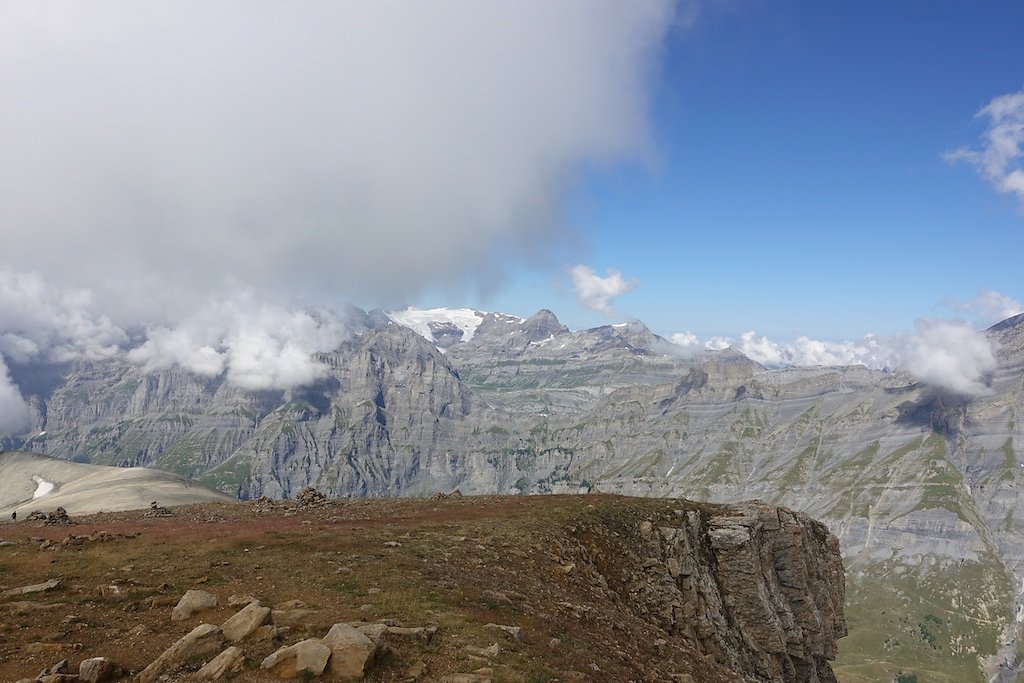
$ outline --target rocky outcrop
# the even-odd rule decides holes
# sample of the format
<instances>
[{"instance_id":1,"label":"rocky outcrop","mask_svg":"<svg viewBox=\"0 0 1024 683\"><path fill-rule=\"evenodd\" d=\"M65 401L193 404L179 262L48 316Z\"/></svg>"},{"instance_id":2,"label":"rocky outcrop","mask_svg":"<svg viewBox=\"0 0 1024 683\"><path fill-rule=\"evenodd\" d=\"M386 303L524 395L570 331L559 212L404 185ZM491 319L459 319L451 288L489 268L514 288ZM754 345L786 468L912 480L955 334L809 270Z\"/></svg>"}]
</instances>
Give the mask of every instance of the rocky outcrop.
<instances>
[{"instance_id":1,"label":"rocky outcrop","mask_svg":"<svg viewBox=\"0 0 1024 683\"><path fill-rule=\"evenodd\" d=\"M689 639L706 658L751 680L791 683L836 683L830 663L837 655L837 640L846 635L844 574L838 540L820 523L803 514L758 502L728 506L702 506L688 503L662 518L646 519L637 524L587 528L583 533L584 545L579 564L592 567L601 577L599 581L668 634ZM608 537L622 538L623 548L608 547ZM576 571L569 564L563 571Z\"/></svg>"}]
</instances>

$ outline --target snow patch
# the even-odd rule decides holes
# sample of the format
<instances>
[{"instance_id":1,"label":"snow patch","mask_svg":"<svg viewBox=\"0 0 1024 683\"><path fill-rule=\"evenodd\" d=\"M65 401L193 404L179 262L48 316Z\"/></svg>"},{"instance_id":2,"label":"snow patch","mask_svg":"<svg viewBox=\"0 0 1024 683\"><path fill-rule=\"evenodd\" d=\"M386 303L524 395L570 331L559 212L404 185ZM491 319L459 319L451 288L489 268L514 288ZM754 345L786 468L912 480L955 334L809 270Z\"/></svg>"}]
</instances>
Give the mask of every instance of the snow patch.
<instances>
[{"instance_id":1,"label":"snow patch","mask_svg":"<svg viewBox=\"0 0 1024 683\"><path fill-rule=\"evenodd\" d=\"M472 309L452 309L448 308L418 309L411 306L402 311L387 312L388 317L394 322L409 328L430 341L435 341L429 326L430 322L441 323L452 323L463 332L462 342L471 340L475 331L486 314Z\"/></svg>"},{"instance_id":2,"label":"snow patch","mask_svg":"<svg viewBox=\"0 0 1024 683\"><path fill-rule=\"evenodd\" d=\"M55 484L47 481L41 477L33 475L32 478L38 486L33 494L33 500L44 497L54 489Z\"/></svg>"}]
</instances>

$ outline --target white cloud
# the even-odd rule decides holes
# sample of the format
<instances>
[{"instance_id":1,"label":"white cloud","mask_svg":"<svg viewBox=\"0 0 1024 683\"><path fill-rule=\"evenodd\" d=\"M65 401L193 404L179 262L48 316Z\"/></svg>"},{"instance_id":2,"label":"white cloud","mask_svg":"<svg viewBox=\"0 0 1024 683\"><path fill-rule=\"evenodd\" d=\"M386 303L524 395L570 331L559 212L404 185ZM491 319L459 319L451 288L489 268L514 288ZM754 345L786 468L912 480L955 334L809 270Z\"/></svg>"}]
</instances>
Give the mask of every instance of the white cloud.
<instances>
[{"instance_id":1,"label":"white cloud","mask_svg":"<svg viewBox=\"0 0 1024 683\"><path fill-rule=\"evenodd\" d=\"M12 383L8 369L1 355L0 357L0 434L9 433L14 434L26 431L31 425L29 408L19 392L17 387Z\"/></svg>"},{"instance_id":2,"label":"white cloud","mask_svg":"<svg viewBox=\"0 0 1024 683\"><path fill-rule=\"evenodd\" d=\"M57 288L47 283L37 274L18 273L0 268L0 351L10 362L25 363L37 360L53 362L64 362L80 359L102 359L115 355L127 340L126 334L107 317L96 312L92 295L88 290Z\"/></svg>"},{"instance_id":3,"label":"white cloud","mask_svg":"<svg viewBox=\"0 0 1024 683\"><path fill-rule=\"evenodd\" d=\"M561 219L563 195L575 175L588 164L637 161L649 153L649 90L663 40L674 19L673 0L632 3L615 0L441 0L433 4L316 0L296 4L245 0L148 2L50 0L0 4L0 204L5 232L0 266L30 263L54 284L88 287L112 307L104 310L122 324L138 323L155 304L180 316L226 278L268 296L309 305L341 299L385 304L405 300L427 285L493 281L504 259L545 254L565 237Z\"/></svg>"},{"instance_id":4,"label":"white cloud","mask_svg":"<svg viewBox=\"0 0 1024 683\"><path fill-rule=\"evenodd\" d=\"M342 317L328 310L310 311L295 311L254 302L250 296L240 295L228 302L210 303L173 328L161 326L147 330L147 342L127 353L128 359L148 372L163 370L176 365L194 373L206 376L216 376L226 371L229 382L248 390L284 389L307 385L323 376L326 369L312 358L315 352L333 350L349 335Z\"/></svg>"},{"instance_id":5,"label":"white cloud","mask_svg":"<svg viewBox=\"0 0 1024 683\"><path fill-rule=\"evenodd\" d=\"M686 332L673 334L670 338L671 342L685 349L695 348L700 346L700 340L696 335L688 331Z\"/></svg>"},{"instance_id":6,"label":"white cloud","mask_svg":"<svg viewBox=\"0 0 1024 683\"><path fill-rule=\"evenodd\" d=\"M987 327L1024 312L1024 306L1014 299L993 290L986 289L981 291L977 296L970 300L965 302L949 299L944 301L944 305L948 308L969 317L980 325Z\"/></svg>"},{"instance_id":7,"label":"white cloud","mask_svg":"<svg viewBox=\"0 0 1024 683\"><path fill-rule=\"evenodd\" d=\"M982 137L981 149L962 147L945 154L944 158L951 162L963 161L972 165L998 192L1016 195L1024 208L1024 168L1021 163L1024 151L1024 90L994 98L975 115L988 119L988 125Z\"/></svg>"},{"instance_id":8,"label":"white cloud","mask_svg":"<svg viewBox=\"0 0 1024 683\"><path fill-rule=\"evenodd\" d=\"M830 342L801 337L792 342L778 342L751 331L743 334L736 340L726 337L712 337L703 343L704 349L715 350L731 347L757 362L769 367L791 367L861 365L876 369L902 369L922 382L950 392L968 396L985 395L989 390L986 383L997 366L994 346L984 333L961 321L937 320L921 320L916 323L914 331L886 338L869 335L856 342ZM671 340L688 349L700 346L700 340L690 333L672 336Z\"/></svg>"},{"instance_id":9,"label":"white cloud","mask_svg":"<svg viewBox=\"0 0 1024 683\"><path fill-rule=\"evenodd\" d=\"M126 331L98 312L91 292L83 289L64 289L47 283L37 274L16 273L0 268L0 412L9 417L0 418L4 424L23 423L24 403L11 381L6 363L69 362L79 360L100 360L121 357L140 366L144 372L157 372L176 366L205 377L226 374L227 381L246 389L291 388L311 383L324 375L324 368L312 358L316 352L334 350L349 334L345 317L327 308L299 310L257 301L252 292L242 290L226 300L205 302L182 319L145 326L145 340L134 349Z\"/></svg>"},{"instance_id":10,"label":"white cloud","mask_svg":"<svg viewBox=\"0 0 1024 683\"><path fill-rule=\"evenodd\" d=\"M990 392L985 382L997 366L993 344L985 335L964 322L940 320L923 320L917 322L915 333L899 337L895 342L900 367L924 382L934 385L955 393L967 395L982 395Z\"/></svg>"},{"instance_id":11,"label":"white cloud","mask_svg":"<svg viewBox=\"0 0 1024 683\"><path fill-rule=\"evenodd\" d=\"M158 327L147 330L147 339L142 345L128 352L127 356L130 361L139 365L148 373L163 371L177 366L196 374L211 377L220 375L225 370L225 354L217 348L222 345L222 336L208 328L200 329L191 321L187 321L179 328Z\"/></svg>"},{"instance_id":12,"label":"white cloud","mask_svg":"<svg viewBox=\"0 0 1024 683\"><path fill-rule=\"evenodd\" d=\"M599 276L590 267L583 265L577 265L570 268L569 272L572 285L575 293L580 302L589 308L600 312L607 316L613 316L615 312L612 303L612 299L632 290L640 283L637 278L625 279L619 271L609 268L605 277Z\"/></svg>"},{"instance_id":13,"label":"white cloud","mask_svg":"<svg viewBox=\"0 0 1024 683\"><path fill-rule=\"evenodd\" d=\"M709 350L723 350L732 346L734 342L732 338L723 336L713 336L704 343L705 348Z\"/></svg>"},{"instance_id":14,"label":"white cloud","mask_svg":"<svg viewBox=\"0 0 1024 683\"><path fill-rule=\"evenodd\" d=\"M858 342L836 342L817 340L802 336L790 343L779 343L750 331L743 334L735 347L750 358L767 366L818 366L851 365L859 364L878 368L888 365L889 357L873 335L869 335Z\"/></svg>"}]
</instances>

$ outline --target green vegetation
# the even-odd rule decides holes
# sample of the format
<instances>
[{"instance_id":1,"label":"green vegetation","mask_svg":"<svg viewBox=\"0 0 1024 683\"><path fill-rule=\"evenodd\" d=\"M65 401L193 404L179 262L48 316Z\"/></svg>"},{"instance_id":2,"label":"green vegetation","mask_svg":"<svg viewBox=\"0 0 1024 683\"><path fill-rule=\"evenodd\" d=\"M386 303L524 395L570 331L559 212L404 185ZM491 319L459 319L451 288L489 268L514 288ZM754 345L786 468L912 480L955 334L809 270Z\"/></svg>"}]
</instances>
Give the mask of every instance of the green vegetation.
<instances>
[{"instance_id":1,"label":"green vegetation","mask_svg":"<svg viewBox=\"0 0 1024 683\"><path fill-rule=\"evenodd\" d=\"M840 642L835 670L839 679L851 683L898 680L898 675L917 676L932 683L984 683L985 677L978 658L997 652L1001 628L1011 620L1013 587L1002 566L994 556L987 556L980 562L958 561L937 565L908 566L897 561L872 564L868 569L848 570L846 613L850 634Z\"/></svg>"},{"instance_id":2,"label":"green vegetation","mask_svg":"<svg viewBox=\"0 0 1024 683\"><path fill-rule=\"evenodd\" d=\"M202 482L216 489L235 496L237 491L248 484L251 474L251 465L249 461L238 456L234 456L200 478Z\"/></svg>"}]
</instances>

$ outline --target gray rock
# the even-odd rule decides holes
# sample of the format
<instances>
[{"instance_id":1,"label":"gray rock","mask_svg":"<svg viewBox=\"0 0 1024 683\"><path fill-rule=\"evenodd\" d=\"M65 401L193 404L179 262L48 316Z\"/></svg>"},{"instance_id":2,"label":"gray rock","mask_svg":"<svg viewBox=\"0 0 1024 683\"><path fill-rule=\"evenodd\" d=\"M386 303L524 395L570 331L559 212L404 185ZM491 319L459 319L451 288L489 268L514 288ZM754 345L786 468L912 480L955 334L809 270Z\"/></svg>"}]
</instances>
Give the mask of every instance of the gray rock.
<instances>
[{"instance_id":1,"label":"gray rock","mask_svg":"<svg viewBox=\"0 0 1024 683\"><path fill-rule=\"evenodd\" d=\"M334 625L323 639L323 644L330 648L331 653L330 662L330 670L333 676L340 680L361 680L371 667L378 648L377 644L359 630L347 624L339 623Z\"/></svg>"},{"instance_id":2,"label":"gray rock","mask_svg":"<svg viewBox=\"0 0 1024 683\"><path fill-rule=\"evenodd\" d=\"M84 683L99 683L116 680L123 675L123 671L121 667L113 661L104 657L94 657L82 661L79 666L78 678Z\"/></svg>"},{"instance_id":3,"label":"gray rock","mask_svg":"<svg viewBox=\"0 0 1024 683\"><path fill-rule=\"evenodd\" d=\"M205 591L193 589L189 589L182 597L177 604L172 610L171 621L178 621L185 620L200 612L217 607L218 603L217 597Z\"/></svg>"},{"instance_id":4,"label":"gray rock","mask_svg":"<svg viewBox=\"0 0 1024 683\"><path fill-rule=\"evenodd\" d=\"M153 683L160 676L179 667L190 660L212 654L221 650L224 642L223 635L219 627L208 624L200 624L165 651L139 674L138 683Z\"/></svg>"},{"instance_id":5,"label":"gray rock","mask_svg":"<svg viewBox=\"0 0 1024 683\"><path fill-rule=\"evenodd\" d=\"M213 659L192 675L191 680L200 681L213 681L228 677L243 670L245 662L242 650L236 646L230 646L224 650Z\"/></svg>"},{"instance_id":6,"label":"gray rock","mask_svg":"<svg viewBox=\"0 0 1024 683\"><path fill-rule=\"evenodd\" d=\"M290 646L281 648L263 660L261 668L281 678L294 678L300 676L303 672L308 671L315 677L320 676L325 669L332 654L332 650L317 639L307 639Z\"/></svg>"},{"instance_id":7,"label":"gray rock","mask_svg":"<svg viewBox=\"0 0 1024 683\"><path fill-rule=\"evenodd\" d=\"M6 598L21 595L33 594L50 591L60 587L63 583L61 579L51 579L42 583L29 585L21 587L6 590L0 593L0 597Z\"/></svg>"},{"instance_id":8,"label":"gray rock","mask_svg":"<svg viewBox=\"0 0 1024 683\"><path fill-rule=\"evenodd\" d=\"M271 615L271 610L257 602L250 603L229 618L222 624L221 628L227 641L234 642L242 640L250 635L269 620Z\"/></svg>"}]
</instances>

